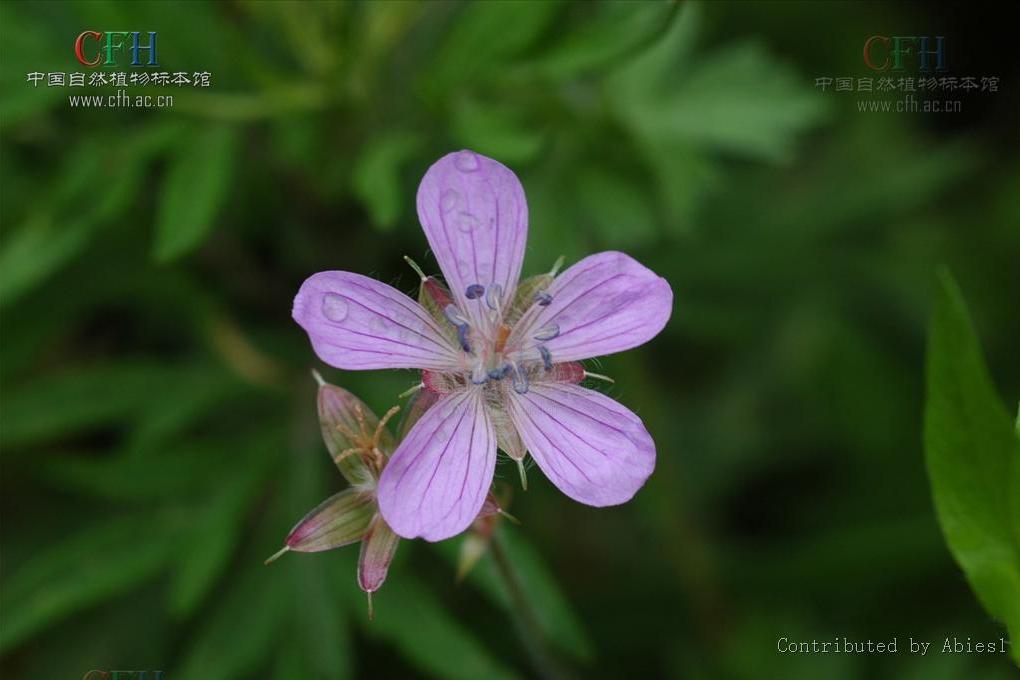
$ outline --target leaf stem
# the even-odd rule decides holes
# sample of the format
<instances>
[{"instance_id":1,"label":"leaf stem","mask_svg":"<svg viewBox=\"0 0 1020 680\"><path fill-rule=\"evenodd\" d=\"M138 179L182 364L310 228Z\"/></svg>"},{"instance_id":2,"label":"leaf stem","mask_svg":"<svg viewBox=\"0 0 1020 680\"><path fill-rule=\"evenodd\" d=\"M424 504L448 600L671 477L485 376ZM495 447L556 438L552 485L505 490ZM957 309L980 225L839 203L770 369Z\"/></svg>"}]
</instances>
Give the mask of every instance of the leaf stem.
<instances>
[{"instance_id":1,"label":"leaf stem","mask_svg":"<svg viewBox=\"0 0 1020 680\"><path fill-rule=\"evenodd\" d=\"M490 551L496 566L498 574L505 586L509 596L512 617L519 636L538 675L543 678L561 680L570 676L555 660L549 648L536 610L527 593L516 569L505 550L498 531L491 538Z\"/></svg>"}]
</instances>

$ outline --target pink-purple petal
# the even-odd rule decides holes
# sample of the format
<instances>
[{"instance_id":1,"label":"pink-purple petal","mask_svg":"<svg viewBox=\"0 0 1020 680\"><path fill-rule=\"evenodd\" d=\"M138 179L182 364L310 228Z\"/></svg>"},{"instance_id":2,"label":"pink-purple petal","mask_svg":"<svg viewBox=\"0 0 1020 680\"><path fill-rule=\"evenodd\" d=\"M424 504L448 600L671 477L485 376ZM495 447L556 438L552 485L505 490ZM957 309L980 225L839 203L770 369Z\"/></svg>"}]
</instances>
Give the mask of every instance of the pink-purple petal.
<instances>
[{"instance_id":1,"label":"pink-purple petal","mask_svg":"<svg viewBox=\"0 0 1020 680\"><path fill-rule=\"evenodd\" d=\"M380 478L377 494L381 513L392 529L403 538L422 537L430 541L439 541L455 535L466 529L480 512L493 478L496 456L495 434L485 409L482 388L470 387L442 396L413 427L391 457Z\"/></svg>"},{"instance_id":2,"label":"pink-purple petal","mask_svg":"<svg viewBox=\"0 0 1020 680\"><path fill-rule=\"evenodd\" d=\"M394 556L399 543L399 538L386 523L382 516L377 514L373 520L361 543L358 570L358 582L362 590L368 593L374 592L380 588L385 581L390 564Z\"/></svg>"},{"instance_id":3,"label":"pink-purple petal","mask_svg":"<svg viewBox=\"0 0 1020 680\"><path fill-rule=\"evenodd\" d=\"M339 368L351 370L393 368L424 368L443 370L457 365L457 352L426 311L414 300L392 287L362 275L339 271L328 271L314 274L303 283L294 301L292 316L309 335L316 354L326 363Z\"/></svg>"},{"instance_id":4,"label":"pink-purple petal","mask_svg":"<svg viewBox=\"0 0 1020 680\"><path fill-rule=\"evenodd\" d=\"M431 166L421 181L417 195L418 215L427 238L456 302L469 318L478 322L485 298L466 299L467 287L477 284L487 288L497 283L503 291L504 304L508 304L519 279L527 236L528 212L523 188L514 173L499 162L468 150L449 153Z\"/></svg>"},{"instance_id":5,"label":"pink-purple petal","mask_svg":"<svg viewBox=\"0 0 1020 680\"><path fill-rule=\"evenodd\" d=\"M546 307L536 305L529 310L515 328L509 344L523 342L524 347L545 329L555 328L559 332L553 339L542 342L555 363L574 361L620 352L640 345L655 337L663 328L672 314L673 294L667 281L624 253L607 251L584 258L558 276L548 290L552 300ZM535 359L541 358L533 348L528 355Z\"/></svg>"},{"instance_id":6,"label":"pink-purple petal","mask_svg":"<svg viewBox=\"0 0 1020 680\"><path fill-rule=\"evenodd\" d=\"M546 476L564 493L579 502L598 507L621 504L631 499L653 471L655 463L655 444L640 419L632 412L603 394L569 383L534 382L526 394L509 393L510 413L528 450Z\"/></svg>"}]
</instances>

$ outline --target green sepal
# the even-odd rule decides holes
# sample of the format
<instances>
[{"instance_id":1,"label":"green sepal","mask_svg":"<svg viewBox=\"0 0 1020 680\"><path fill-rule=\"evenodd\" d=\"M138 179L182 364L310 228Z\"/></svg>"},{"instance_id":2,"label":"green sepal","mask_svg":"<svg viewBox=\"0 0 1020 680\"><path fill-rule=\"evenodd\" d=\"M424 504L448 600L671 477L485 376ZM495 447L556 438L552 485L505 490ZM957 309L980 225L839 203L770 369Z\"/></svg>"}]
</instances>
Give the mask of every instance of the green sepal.
<instances>
[{"instance_id":1,"label":"green sepal","mask_svg":"<svg viewBox=\"0 0 1020 680\"><path fill-rule=\"evenodd\" d=\"M322 502L297 523L288 535L285 544L289 550L301 552L319 552L351 544L363 538L378 508L371 493L352 488L340 492Z\"/></svg>"}]
</instances>

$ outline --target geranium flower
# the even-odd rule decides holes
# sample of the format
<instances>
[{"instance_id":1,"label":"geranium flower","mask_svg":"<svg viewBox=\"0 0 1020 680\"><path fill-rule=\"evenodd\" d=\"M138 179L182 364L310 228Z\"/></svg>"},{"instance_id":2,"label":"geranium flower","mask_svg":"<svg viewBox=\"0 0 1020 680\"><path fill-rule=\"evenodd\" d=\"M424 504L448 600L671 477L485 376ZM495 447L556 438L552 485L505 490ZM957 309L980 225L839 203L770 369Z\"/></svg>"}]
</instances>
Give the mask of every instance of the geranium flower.
<instances>
[{"instance_id":1,"label":"geranium flower","mask_svg":"<svg viewBox=\"0 0 1020 680\"><path fill-rule=\"evenodd\" d=\"M529 452L545 475L570 498L595 507L626 503L654 470L655 445L639 417L604 394L577 385L587 374L577 362L642 345L660 332L671 315L673 295L668 282L622 252L604 252L587 257L565 270L519 282L528 228L528 210L522 186L512 171L494 160L466 150L445 155L426 172L417 194L418 215L448 288L429 280L431 306L443 305L438 315L392 287L358 274L333 270L315 274L303 283L294 301L293 317L306 331L318 356L328 364L347 370L397 368L423 369L425 387L441 395L398 446L378 482L380 513L398 535L438 541L460 533L470 525L482 507L494 475L497 446L518 460Z\"/></svg>"}]
</instances>

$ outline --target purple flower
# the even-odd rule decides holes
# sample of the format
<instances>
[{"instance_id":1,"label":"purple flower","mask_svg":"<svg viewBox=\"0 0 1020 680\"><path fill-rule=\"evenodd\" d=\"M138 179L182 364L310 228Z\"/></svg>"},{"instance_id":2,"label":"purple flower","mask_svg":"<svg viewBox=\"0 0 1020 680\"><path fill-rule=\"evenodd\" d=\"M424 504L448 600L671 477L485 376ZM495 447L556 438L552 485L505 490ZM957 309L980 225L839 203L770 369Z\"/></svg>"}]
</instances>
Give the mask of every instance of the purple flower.
<instances>
[{"instance_id":1,"label":"purple flower","mask_svg":"<svg viewBox=\"0 0 1020 680\"><path fill-rule=\"evenodd\" d=\"M430 279L433 306L447 302L436 314L394 288L358 274L338 271L320 272L306 280L295 298L293 316L309 335L316 353L324 362L342 369L422 368L425 385L442 394L400 443L379 479L378 498L381 514L398 535L438 541L462 532L479 513L493 479L497 447L520 461L528 451L548 478L569 497L594 507L625 503L641 487L654 468L656 447L639 418L614 400L577 384L587 375L576 362L637 347L661 332L672 312L672 292L669 283L624 253L607 251L587 257L558 275L552 273L519 281L527 233L527 205L521 185L514 173L496 161L467 150L445 155L428 170L417 192L417 208L421 223L448 285L448 292Z\"/></svg>"}]
</instances>

